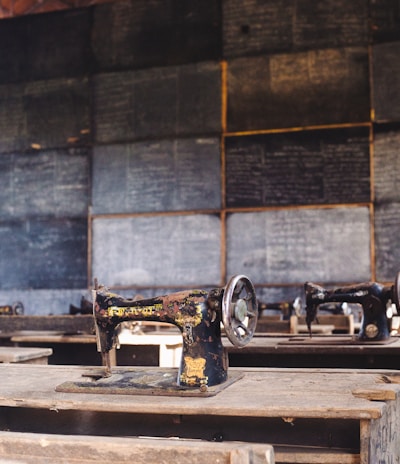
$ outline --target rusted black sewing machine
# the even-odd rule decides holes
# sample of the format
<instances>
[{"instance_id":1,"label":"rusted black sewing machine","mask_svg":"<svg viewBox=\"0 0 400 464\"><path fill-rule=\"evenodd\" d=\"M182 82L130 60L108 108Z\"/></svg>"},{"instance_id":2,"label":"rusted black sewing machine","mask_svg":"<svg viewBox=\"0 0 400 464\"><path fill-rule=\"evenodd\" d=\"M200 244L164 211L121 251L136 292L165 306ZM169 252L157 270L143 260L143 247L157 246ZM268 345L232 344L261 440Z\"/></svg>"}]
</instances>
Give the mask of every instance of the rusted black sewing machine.
<instances>
[{"instance_id":1,"label":"rusted black sewing machine","mask_svg":"<svg viewBox=\"0 0 400 464\"><path fill-rule=\"evenodd\" d=\"M147 299L136 299L126 298L110 292L107 288L95 285L93 292L93 311L96 329L98 351L102 354L104 367L99 375L87 384L81 383L58 387L58 391L74 391L141 394L141 388L148 392L150 388L154 388L153 394L171 394L184 391L210 392L210 387L228 384L235 380L235 375L228 377L228 358L221 339L221 322L229 340L235 345L241 347L245 345L251 340L255 330L258 316L256 295L252 283L246 276L238 275L231 278L226 286L209 291L201 290L188 290ZM179 328L182 334L182 355L179 369L172 379L170 370L146 371L143 376L137 368L137 376L134 372L115 367L111 368L110 352L117 342L116 331L120 323L128 321L155 321L173 324Z\"/></svg>"},{"instance_id":2,"label":"rusted black sewing machine","mask_svg":"<svg viewBox=\"0 0 400 464\"><path fill-rule=\"evenodd\" d=\"M82 314L92 314L93 312L93 303L87 299L83 296L81 298L80 305L79 307L72 304L70 304L69 309L69 314L73 315Z\"/></svg>"},{"instance_id":3,"label":"rusted black sewing machine","mask_svg":"<svg viewBox=\"0 0 400 464\"><path fill-rule=\"evenodd\" d=\"M363 312L360 330L357 337L360 342L382 342L390 339L389 327L387 315L387 311L388 305L394 303L399 310L400 276L400 272L396 277L394 285L386 286L376 282L369 282L328 290L318 285L308 282L304 285L306 297L306 322L311 336L311 324L317 317L317 311L320 305L330 302L343 302L360 304Z\"/></svg>"},{"instance_id":4,"label":"rusted black sewing machine","mask_svg":"<svg viewBox=\"0 0 400 464\"><path fill-rule=\"evenodd\" d=\"M0 308L0 315L10 315L8 316L15 315L23 315L24 313L24 307L22 302L16 302L10 305L1 305Z\"/></svg>"}]
</instances>

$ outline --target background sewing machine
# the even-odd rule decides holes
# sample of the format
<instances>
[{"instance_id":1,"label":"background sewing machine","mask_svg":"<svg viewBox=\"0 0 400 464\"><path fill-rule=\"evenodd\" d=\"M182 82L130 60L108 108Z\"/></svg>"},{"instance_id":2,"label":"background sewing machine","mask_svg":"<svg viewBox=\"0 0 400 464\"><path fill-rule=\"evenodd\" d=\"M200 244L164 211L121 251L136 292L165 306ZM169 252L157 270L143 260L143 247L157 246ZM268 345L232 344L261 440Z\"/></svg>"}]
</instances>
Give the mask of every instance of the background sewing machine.
<instances>
[{"instance_id":1,"label":"background sewing machine","mask_svg":"<svg viewBox=\"0 0 400 464\"><path fill-rule=\"evenodd\" d=\"M9 305L1 305L0 308L0 315L23 315L24 313L24 306L22 302L14 302L13 304Z\"/></svg>"},{"instance_id":2,"label":"background sewing machine","mask_svg":"<svg viewBox=\"0 0 400 464\"><path fill-rule=\"evenodd\" d=\"M269 311L274 312L280 312L283 320L289 320L292 315L296 315L299 316L301 311L301 300L299 296L292 301L268 302L258 302L258 307L259 315L262 316L264 312L268 313Z\"/></svg>"},{"instance_id":3,"label":"background sewing machine","mask_svg":"<svg viewBox=\"0 0 400 464\"><path fill-rule=\"evenodd\" d=\"M230 383L241 376L228 376L228 358L221 339L221 323L228 339L236 346L244 346L252 339L257 322L258 315L255 291L251 281L245 276L239 275L231 278L225 287L209 290L188 290L147 299L125 298L112 292L96 283L93 292L93 313L95 321L98 350L102 354L104 369L90 381L59 386L57 391L79 391L92 392L135 393L152 388L159 394L170 394L194 390L215 393L217 389L212 391L208 388ZM181 331L183 343L180 366L176 374L173 369L153 371L146 371L112 368L110 360L110 352L117 343L117 328L122 322L138 320L155 321L173 324Z\"/></svg>"},{"instance_id":4,"label":"background sewing machine","mask_svg":"<svg viewBox=\"0 0 400 464\"><path fill-rule=\"evenodd\" d=\"M306 322L311 336L311 324L316 318L318 321L317 312L320 306L327 303L338 302L356 303L361 305L363 313L359 332L357 336L357 342L387 342L390 338L390 325L387 314L387 310L393 303L399 311L400 272L396 277L393 285L388 286L375 282L369 282L348 286L328 290L320 286L310 282L306 282L304 286L306 297Z\"/></svg>"}]
</instances>

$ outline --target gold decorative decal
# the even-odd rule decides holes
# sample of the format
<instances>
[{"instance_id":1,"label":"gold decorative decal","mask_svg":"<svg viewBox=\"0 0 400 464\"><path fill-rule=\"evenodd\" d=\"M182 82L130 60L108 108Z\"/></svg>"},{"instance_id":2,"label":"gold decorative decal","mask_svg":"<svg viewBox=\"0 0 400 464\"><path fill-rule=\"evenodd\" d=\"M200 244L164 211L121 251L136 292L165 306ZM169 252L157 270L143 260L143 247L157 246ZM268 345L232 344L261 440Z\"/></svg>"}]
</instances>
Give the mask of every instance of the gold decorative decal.
<instances>
[{"instance_id":1,"label":"gold decorative decal","mask_svg":"<svg viewBox=\"0 0 400 464\"><path fill-rule=\"evenodd\" d=\"M204 358L193 358L189 356L184 357L184 362L185 368L184 372L180 375L180 380L187 385L198 385L199 381L207 381L204 373L206 361Z\"/></svg>"},{"instance_id":2,"label":"gold decorative decal","mask_svg":"<svg viewBox=\"0 0 400 464\"><path fill-rule=\"evenodd\" d=\"M190 316L187 314L182 314L182 312L180 312L176 313L175 320L176 325L182 327L189 324L193 327L195 327L201 323L203 318L202 313L202 308L200 303L199 303L195 305L196 312L194 316Z\"/></svg>"},{"instance_id":3,"label":"gold decorative decal","mask_svg":"<svg viewBox=\"0 0 400 464\"><path fill-rule=\"evenodd\" d=\"M126 307L111 306L107 310L107 317L113 317L134 316L149 317L162 310L164 306L160 303L150 306Z\"/></svg>"}]
</instances>

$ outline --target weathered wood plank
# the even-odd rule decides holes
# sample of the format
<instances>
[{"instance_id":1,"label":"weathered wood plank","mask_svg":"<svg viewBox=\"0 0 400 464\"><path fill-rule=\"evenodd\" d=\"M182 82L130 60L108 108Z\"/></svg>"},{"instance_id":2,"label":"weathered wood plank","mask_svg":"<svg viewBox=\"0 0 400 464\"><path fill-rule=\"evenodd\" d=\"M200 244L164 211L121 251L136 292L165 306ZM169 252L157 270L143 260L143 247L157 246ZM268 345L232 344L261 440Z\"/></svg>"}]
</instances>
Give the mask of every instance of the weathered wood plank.
<instances>
[{"instance_id":1,"label":"weathered wood plank","mask_svg":"<svg viewBox=\"0 0 400 464\"><path fill-rule=\"evenodd\" d=\"M7 363L25 363L37 361L41 359L43 360L43 364L47 364L47 357L52 354L52 349L48 348L20 347L0 346L0 362Z\"/></svg>"},{"instance_id":2,"label":"weathered wood plank","mask_svg":"<svg viewBox=\"0 0 400 464\"><path fill-rule=\"evenodd\" d=\"M12 463L19 462L26 464L59 464L70 462L82 464L86 463L109 464L110 462L144 464L159 462L173 462L177 464L186 464L190 453L190 464L274 464L274 452L271 445L265 444L230 442L219 443L196 440L163 439L147 438L132 438L52 435L42 434L0 432L0 447L1 463L5 459L12 459Z\"/></svg>"}]
</instances>

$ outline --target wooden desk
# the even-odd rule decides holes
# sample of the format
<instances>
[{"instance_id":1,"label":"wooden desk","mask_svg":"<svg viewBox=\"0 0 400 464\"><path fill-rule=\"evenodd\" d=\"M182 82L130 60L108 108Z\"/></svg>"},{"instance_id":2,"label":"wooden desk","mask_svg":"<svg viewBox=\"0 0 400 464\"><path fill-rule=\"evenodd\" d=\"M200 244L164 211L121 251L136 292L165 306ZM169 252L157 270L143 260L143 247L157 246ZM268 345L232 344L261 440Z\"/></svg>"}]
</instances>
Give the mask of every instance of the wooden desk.
<instances>
[{"instance_id":1,"label":"wooden desk","mask_svg":"<svg viewBox=\"0 0 400 464\"><path fill-rule=\"evenodd\" d=\"M181 360L183 340L180 332L176 333L174 332L162 331L146 332L142 334L134 334L127 330L123 330L118 337L119 341L121 345L130 345L143 346L154 345L158 347L159 351L159 361L158 365L161 367L179 367Z\"/></svg>"},{"instance_id":2,"label":"wooden desk","mask_svg":"<svg viewBox=\"0 0 400 464\"><path fill-rule=\"evenodd\" d=\"M52 354L52 350L49 348L42 348L20 347L0 347L0 363L17 363L40 364L48 364L48 357Z\"/></svg>"},{"instance_id":3,"label":"wooden desk","mask_svg":"<svg viewBox=\"0 0 400 464\"><path fill-rule=\"evenodd\" d=\"M299 319L296 315L292 315L288 320L284 320L278 315L263 315L258 318L256 329L256 332L260 334L282 334L289 333L291 334L308 333L309 330L304 320ZM325 322L318 324L313 324L312 331L315 334L332 334L335 329L335 326L331 320L330 322Z\"/></svg>"},{"instance_id":4,"label":"wooden desk","mask_svg":"<svg viewBox=\"0 0 400 464\"><path fill-rule=\"evenodd\" d=\"M397 462L400 439L400 375L398 371L297 369L230 369L230 375L241 374L241 378L214 396L198 397L80 393L58 393L54 388L67 381L82 380L82 376L98 372L99 368L79 366L33 366L32 365L0 365L0 427L14 433L24 433L101 436L118 437L174 437L178 441L191 440L273 444L276 463L372 464ZM122 368L115 368L114 373L122 372Z\"/></svg>"},{"instance_id":5,"label":"wooden desk","mask_svg":"<svg viewBox=\"0 0 400 464\"><path fill-rule=\"evenodd\" d=\"M230 366L257 367L286 367L319 368L400 369L400 336L391 337L391 343L373 344L367 343L345 344L329 344L328 340L351 340L352 336L340 335L316 335L312 337L313 344L309 343L309 337L298 335L290 336L286 335L276 336L255 336L248 345L242 348L235 347L224 336L223 343L227 350L229 357ZM318 339L321 343L317 344Z\"/></svg>"},{"instance_id":6,"label":"wooden desk","mask_svg":"<svg viewBox=\"0 0 400 464\"><path fill-rule=\"evenodd\" d=\"M179 367L182 349L182 335L176 332L172 333L165 331L146 332L142 334L133 334L129 331L123 331L119 336L120 346L113 354L113 365L148 365L166 367ZM101 365L101 356L97 351L95 335L86 334L68 335L60 333L26 331L13 334L10 338L11 342L20 346L30 346L51 347L54 353L48 362L52 364L97 365Z\"/></svg>"}]
</instances>

